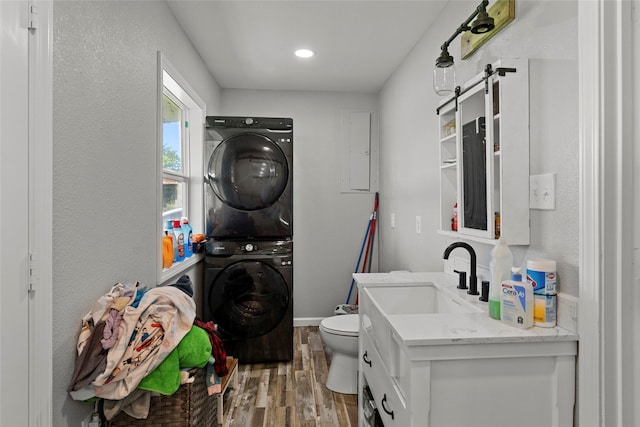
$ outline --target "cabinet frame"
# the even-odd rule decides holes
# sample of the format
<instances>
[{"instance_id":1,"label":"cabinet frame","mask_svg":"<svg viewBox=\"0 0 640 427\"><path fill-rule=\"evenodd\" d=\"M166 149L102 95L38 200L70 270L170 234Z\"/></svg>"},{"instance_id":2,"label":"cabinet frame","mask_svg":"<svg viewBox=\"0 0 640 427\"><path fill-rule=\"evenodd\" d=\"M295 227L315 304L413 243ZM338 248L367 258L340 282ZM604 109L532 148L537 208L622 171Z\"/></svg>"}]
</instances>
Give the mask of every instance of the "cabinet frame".
<instances>
[{"instance_id":1,"label":"cabinet frame","mask_svg":"<svg viewBox=\"0 0 640 427\"><path fill-rule=\"evenodd\" d=\"M438 109L438 139L440 158L440 220L438 233L457 238L462 238L489 244L497 244L495 211L500 213L500 237L509 245L528 245L530 241L529 212L529 80L527 59L501 59L485 69L456 90L456 94L440 103ZM465 202L464 197L463 126L476 116L485 118L485 157L486 179L484 197L486 201L486 230L466 226L464 216ZM452 231L452 212L455 202L458 207L458 231ZM470 109L478 114L464 115L465 104L477 104ZM452 119L456 122L452 137L449 124ZM452 161L452 146L455 142L455 162ZM485 102L477 100L482 95Z\"/></svg>"}]
</instances>

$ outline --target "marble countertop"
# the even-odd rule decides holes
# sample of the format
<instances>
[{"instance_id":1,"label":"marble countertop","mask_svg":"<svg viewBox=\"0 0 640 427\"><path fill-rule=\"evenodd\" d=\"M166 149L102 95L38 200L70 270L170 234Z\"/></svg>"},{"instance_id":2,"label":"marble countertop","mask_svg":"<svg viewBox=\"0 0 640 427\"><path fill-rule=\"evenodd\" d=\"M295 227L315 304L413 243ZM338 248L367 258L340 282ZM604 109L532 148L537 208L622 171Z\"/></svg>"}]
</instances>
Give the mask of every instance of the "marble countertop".
<instances>
[{"instance_id":1,"label":"marble countertop","mask_svg":"<svg viewBox=\"0 0 640 427\"><path fill-rule=\"evenodd\" d=\"M479 313L439 314L391 314L386 317L393 331L406 346L465 344L547 342L579 341L578 334L557 326L552 328L534 327L523 330L488 317L488 303L479 301L477 296L468 295L465 290L457 290L457 279L443 272L427 273L357 273L353 275L359 287L386 286L413 286L423 283L431 283L448 293L464 299L481 309Z\"/></svg>"}]
</instances>

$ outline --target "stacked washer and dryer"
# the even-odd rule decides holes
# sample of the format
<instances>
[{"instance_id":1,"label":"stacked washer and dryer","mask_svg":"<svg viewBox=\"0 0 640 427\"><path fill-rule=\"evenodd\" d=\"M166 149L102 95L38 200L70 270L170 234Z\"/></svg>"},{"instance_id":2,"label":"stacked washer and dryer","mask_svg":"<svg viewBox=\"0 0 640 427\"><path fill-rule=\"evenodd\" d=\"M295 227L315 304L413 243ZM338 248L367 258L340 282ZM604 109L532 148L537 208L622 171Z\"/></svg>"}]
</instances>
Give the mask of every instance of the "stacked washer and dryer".
<instances>
[{"instance_id":1,"label":"stacked washer and dryer","mask_svg":"<svg viewBox=\"0 0 640 427\"><path fill-rule=\"evenodd\" d=\"M216 322L227 353L247 363L293 360L293 173L293 120L288 118L225 117L207 116L206 120L207 136L204 149L205 169L205 231L206 235L203 304L203 320Z\"/></svg>"}]
</instances>

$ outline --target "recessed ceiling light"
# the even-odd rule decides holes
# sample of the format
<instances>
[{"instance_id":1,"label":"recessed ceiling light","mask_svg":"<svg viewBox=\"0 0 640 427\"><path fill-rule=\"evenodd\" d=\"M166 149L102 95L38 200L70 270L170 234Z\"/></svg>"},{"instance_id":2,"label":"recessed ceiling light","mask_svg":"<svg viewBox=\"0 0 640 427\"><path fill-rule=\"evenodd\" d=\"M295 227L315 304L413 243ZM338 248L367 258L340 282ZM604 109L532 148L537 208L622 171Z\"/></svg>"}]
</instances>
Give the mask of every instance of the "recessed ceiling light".
<instances>
[{"instance_id":1,"label":"recessed ceiling light","mask_svg":"<svg viewBox=\"0 0 640 427\"><path fill-rule=\"evenodd\" d=\"M295 51L295 55L301 58L309 58L315 55L315 54L312 50L308 49L298 49Z\"/></svg>"}]
</instances>

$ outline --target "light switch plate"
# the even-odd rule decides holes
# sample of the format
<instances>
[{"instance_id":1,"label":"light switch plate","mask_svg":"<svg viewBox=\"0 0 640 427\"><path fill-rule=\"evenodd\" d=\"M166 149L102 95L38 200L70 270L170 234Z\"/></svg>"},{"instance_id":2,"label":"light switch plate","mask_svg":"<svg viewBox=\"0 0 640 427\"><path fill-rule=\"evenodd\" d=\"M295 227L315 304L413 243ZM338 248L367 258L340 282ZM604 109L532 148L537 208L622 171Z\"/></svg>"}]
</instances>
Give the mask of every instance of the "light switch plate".
<instances>
[{"instance_id":1,"label":"light switch plate","mask_svg":"<svg viewBox=\"0 0 640 427\"><path fill-rule=\"evenodd\" d=\"M396 225L395 220L395 213L391 213L390 218L391 228L395 228Z\"/></svg>"},{"instance_id":2,"label":"light switch plate","mask_svg":"<svg viewBox=\"0 0 640 427\"><path fill-rule=\"evenodd\" d=\"M416 216L416 232L417 234L421 234L421 216Z\"/></svg>"},{"instance_id":3,"label":"light switch plate","mask_svg":"<svg viewBox=\"0 0 640 427\"><path fill-rule=\"evenodd\" d=\"M555 184L556 178L555 174L546 174L542 175L534 175L530 176L530 209L555 210Z\"/></svg>"}]
</instances>

